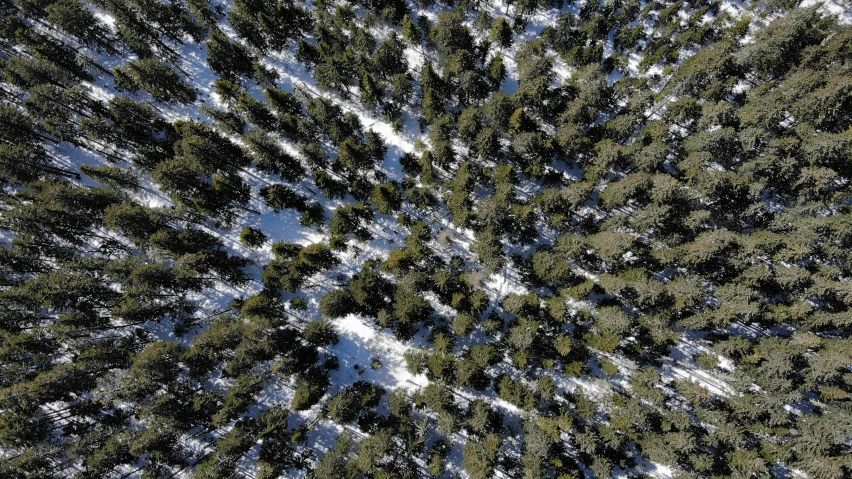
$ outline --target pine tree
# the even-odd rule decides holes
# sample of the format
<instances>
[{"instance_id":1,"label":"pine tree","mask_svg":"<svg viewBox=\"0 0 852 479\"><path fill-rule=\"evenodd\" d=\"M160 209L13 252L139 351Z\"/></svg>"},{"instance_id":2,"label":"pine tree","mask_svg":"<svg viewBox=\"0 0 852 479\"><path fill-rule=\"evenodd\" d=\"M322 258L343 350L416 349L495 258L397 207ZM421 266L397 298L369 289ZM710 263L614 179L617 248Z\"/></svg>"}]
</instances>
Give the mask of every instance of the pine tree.
<instances>
[{"instance_id":1,"label":"pine tree","mask_svg":"<svg viewBox=\"0 0 852 479\"><path fill-rule=\"evenodd\" d=\"M500 17L491 25L491 40L504 49L511 47L513 40L513 33L508 21L505 17Z\"/></svg>"},{"instance_id":2,"label":"pine tree","mask_svg":"<svg viewBox=\"0 0 852 479\"><path fill-rule=\"evenodd\" d=\"M320 320L314 320L307 324L303 333L306 341L310 344L319 347L330 345L336 345L339 341L338 336L333 327L330 323Z\"/></svg>"},{"instance_id":3,"label":"pine tree","mask_svg":"<svg viewBox=\"0 0 852 479\"><path fill-rule=\"evenodd\" d=\"M69 64L61 64L61 58L57 58L59 64L55 63L44 57L35 57L29 58L22 56L13 56L4 63L3 74L5 81L26 90L38 85L46 84L61 88L72 88L82 81L91 81L95 79L74 61ZM60 51L55 55L63 55L68 52Z\"/></svg>"},{"instance_id":4,"label":"pine tree","mask_svg":"<svg viewBox=\"0 0 852 479\"><path fill-rule=\"evenodd\" d=\"M125 97L115 97L108 102L109 113L96 117L82 118L80 126L82 131L90 137L100 141L105 141L120 148L134 152L132 159L136 165L148 170L153 169L157 164L173 154L173 146L176 136L174 127L158 115L151 106L145 103L137 102Z\"/></svg>"},{"instance_id":5,"label":"pine tree","mask_svg":"<svg viewBox=\"0 0 852 479\"><path fill-rule=\"evenodd\" d=\"M96 47L103 50L114 52L115 48L107 31L90 10L86 8L84 4L76 0L60 0L46 6L47 20L71 35L77 38L81 43Z\"/></svg>"},{"instance_id":6,"label":"pine tree","mask_svg":"<svg viewBox=\"0 0 852 479\"><path fill-rule=\"evenodd\" d=\"M463 463L466 471L472 479L488 479L493 475L495 466L496 466L502 441L500 437L495 434L487 434L483 441L468 441L464 447L464 456Z\"/></svg>"},{"instance_id":7,"label":"pine tree","mask_svg":"<svg viewBox=\"0 0 852 479\"><path fill-rule=\"evenodd\" d=\"M243 244L247 246L256 248L260 246L265 242L267 238L265 234L260 230L250 227L246 227L241 231L240 235L240 239Z\"/></svg>"},{"instance_id":8,"label":"pine tree","mask_svg":"<svg viewBox=\"0 0 852 479\"><path fill-rule=\"evenodd\" d=\"M245 118L247 122L252 124L261 130L266 131L274 131L278 124L275 117L265 103L255 100L252 96L245 92L241 92L236 99L236 106Z\"/></svg>"},{"instance_id":9,"label":"pine tree","mask_svg":"<svg viewBox=\"0 0 852 479\"><path fill-rule=\"evenodd\" d=\"M332 217L329 229L330 234L334 236L346 236L351 234L360 241L367 241L371 239L372 235L367 227L373 218L373 213L371 209L363 204L356 204L352 205L347 205L336 208Z\"/></svg>"},{"instance_id":10,"label":"pine tree","mask_svg":"<svg viewBox=\"0 0 852 479\"><path fill-rule=\"evenodd\" d=\"M290 469L298 467L300 463L298 455L291 441L291 435L287 432L289 411L278 405L275 405L259 414L256 421L257 435L261 443L260 451L258 455L258 477L270 479L278 476Z\"/></svg>"},{"instance_id":11,"label":"pine tree","mask_svg":"<svg viewBox=\"0 0 852 479\"><path fill-rule=\"evenodd\" d=\"M40 135L31 119L15 108L4 105L0 107L0 123L3 127L4 133L0 139L0 176L3 182L11 182L26 183L37 179L46 174L57 174L63 176L70 176L70 172L49 165L49 159L41 143Z\"/></svg>"},{"instance_id":12,"label":"pine tree","mask_svg":"<svg viewBox=\"0 0 852 479\"><path fill-rule=\"evenodd\" d=\"M395 183L389 182L376 186L373 190L371 201L375 204L378 211L383 214L391 214L400 209L402 202L402 195L398 185Z\"/></svg>"},{"instance_id":13,"label":"pine tree","mask_svg":"<svg viewBox=\"0 0 852 479\"><path fill-rule=\"evenodd\" d=\"M213 29L210 39L206 42L208 64L213 71L219 74L222 78L237 81L241 76L250 78L253 74L253 59L247 48L240 44L228 40L218 29Z\"/></svg>"},{"instance_id":14,"label":"pine tree","mask_svg":"<svg viewBox=\"0 0 852 479\"><path fill-rule=\"evenodd\" d=\"M88 102L83 93L76 89L64 89L49 85L38 85L31 88L29 97L24 101L24 107L31 118L36 121L42 131L59 141L68 141L75 144L79 144L77 126L77 122Z\"/></svg>"},{"instance_id":15,"label":"pine tree","mask_svg":"<svg viewBox=\"0 0 852 479\"><path fill-rule=\"evenodd\" d=\"M336 318L344 316L350 313L354 304L355 299L350 291L337 289L339 290L331 290L322 296L319 307L322 314L328 318Z\"/></svg>"},{"instance_id":16,"label":"pine tree","mask_svg":"<svg viewBox=\"0 0 852 479\"><path fill-rule=\"evenodd\" d=\"M413 84L413 79L409 73L401 73L395 75L391 78L390 95L394 102L401 106L409 105L414 91Z\"/></svg>"},{"instance_id":17,"label":"pine tree","mask_svg":"<svg viewBox=\"0 0 852 479\"><path fill-rule=\"evenodd\" d=\"M182 351L178 344L168 341L158 341L151 344L138 354L134 360L133 364L122 379L123 387L120 393L123 398L140 400L146 396L152 394L157 390L175 379L180 372L178 361Z\"/></svg>"},{"instance_id":18,"label":"pine tree","mask_svg":"<svg viewBox=\"0 0 852 479\"><path fill-rule=\"evenodd\" d=\"M378 77L385 81L389 80L395 75L407 73L408 67L404 54L404 45L393 30L388 38L380 44L371 58L371 62Z\"/></svg>"},{"instance_id":19,"label":"pine tree","mask_svg":"<svg viewBox=\"0 0 852 479\"><path fill-rule=\"evenodd\" d=\"M417 293L408 288L399 288L394 296L393 307L394 317L404 326L414 326L426 320L432 314L432 308L430 304Z\"/></svg>"},{"instance_id":20,"label":"pine tree","mask_svg":"<svg viewBox=\"0 0 852 479\"><path fill-rule=\"evenodd\" d=\"M359 474L357 468L357 462L352 460L350 456L354 443L351 433L344 431L337 439L333 448L329 449L322 457L316 468L308 475L312 479L319 479L329 477L333 477L343 479L356 479Z\"/></svg>"},{"instance_id":21,"label":"pine tree","mask_svg":"<svg viewBox=\"0 0 852 479\"><path fill-rule=\"evenodd\" d=\"M113 191L80 187L64 181L54 180L46 180L30 184L28 189L20 191L6 201L11 208L4 213L3 223L21 235L26 235L48 241L59 239L74 244L78 244L90 236L91 228L102 218L107 206L121 202L120 196Z\"/></svg>"},{"instance_id":22,"label":"pine tree","mask_svg":"<svg viewBox=\"0 0 852 479\"><path fill-rule=\"evenodd\" d=\"M462 139L471 144L482 129L482 120L481 109L474 107L470 107L461 112L458 121L458 132Z\"/></svg>"},{"instance_id":23,"label":"pine tree","mask_svg":"<svg viewBox=\"0 0 852 479\"><path fill-rule=\"evenodd\" d=\"M374 78L370 73L362 69L360 83L360 100L363 107L369 110L372 110L377 108L383 99L384 94Z\"/></svg>"},{"instance_id":24,"label":"pine tree","mask_svg":"<svg viewBox=\"0 0 852 479\"><path fill-rule=\"evenodd\" d=\"M284 151L275 141L268 137L256 132L252 132L243 137L252 152L252 156L257 165L258 169L267 173L277 174L282 178L288 181L293 182L299 181L304 176L305 171L298 159L293 157Z\"/></svg>"},{"instance_id":25,"label":"pine tree","mask_svg":"<svg viewBox=\"0 0 852 479\"><path fill-rule=\"evenodd\" d=\"M128 62L124 65L116 68L114 72L116 88L120 90L135 91L143 89L150 93L155 100L167 103L179 103L186 104L193 103L197 96L193 88L181 79L179 75L170 68L153 58L148 58Z\"/></svg>"},{"instance_id":26,"label":"pine tree","mask_svg":"<svg viewBox=\"0 0 852 479\"><path fill-rule=\"evenodd\" d=\"M401 30L403 37L408 44L413 46L420 44L422 37L422 33L416 24L412 21L410 17L406 14L402 20L402 30Z\"/></svg>"}]
</instances>

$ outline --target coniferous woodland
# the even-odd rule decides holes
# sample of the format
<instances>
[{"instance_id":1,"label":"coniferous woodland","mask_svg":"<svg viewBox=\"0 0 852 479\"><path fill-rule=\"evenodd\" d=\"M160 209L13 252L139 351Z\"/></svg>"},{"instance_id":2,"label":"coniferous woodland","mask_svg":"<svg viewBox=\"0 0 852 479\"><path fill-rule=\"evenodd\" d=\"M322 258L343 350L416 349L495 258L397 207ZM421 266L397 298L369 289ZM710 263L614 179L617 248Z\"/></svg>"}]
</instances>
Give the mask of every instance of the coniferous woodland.
<instances>
[{"instance_id":1,"label":"coniferous woodland","mask_svg":"<svg viewBox=\"0 0 852 479\"><path fill-rule=\"evenodd\" d=\"M337 479L492 478L551 479L629 477L704 478L839 478L852 476L852 13L842 2L688 0L0 0L0 478L277 478Z\"/></svg>"}]
</instances>

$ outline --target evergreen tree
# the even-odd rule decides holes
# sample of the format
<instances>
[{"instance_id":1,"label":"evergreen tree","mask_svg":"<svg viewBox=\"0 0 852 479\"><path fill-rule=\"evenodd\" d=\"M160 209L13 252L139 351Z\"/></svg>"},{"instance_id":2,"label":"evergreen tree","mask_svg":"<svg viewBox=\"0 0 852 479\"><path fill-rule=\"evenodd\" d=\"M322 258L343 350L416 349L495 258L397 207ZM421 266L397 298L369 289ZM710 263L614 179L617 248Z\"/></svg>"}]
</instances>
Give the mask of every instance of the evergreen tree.
<instances>
[{"instance_id":1,"label":"evergreen tree","mask_svg":"<svg viewBox=\"0 0 852 479\"><path fill-rule=\"evenodd\" d=\"M372 110L377 108L383 99L383 92L372 75L365 70L361 72L360 87L360 99L362 106L369 110Z\"/></svg>"},{"instance_id":2,"label":"evergreen tree","mask_svg":"<svg viewBox=\"0 0 852 479\"><path fill-rule=\"evenodd\" d=\"M313 479L318 479L326 477L334 477L344 479L354 479L358 477L357 462L351 460L350 454L352 453L354 442L350 433L346 431L339 435L333 448L329 449L322 457L316 468L312 472L309 477Z\"/></svg>"},{"instance_id":3,"label":"evergreen tree","mask_svg":"<svg viewBox=\"0 0 852 479\"><path fill-rule=\"evenodd\" d=\"M258 247L262 245L267 239L265 234L260 230L250 227L246 227L241 231L240 238L241 242L247 246L254 247Z\"/></svg>"},{"instance_id":4,"label":"evergreen tree","mask_svg":"<svg viewBox=\"0 0 852 479\"><path fill-rule=\"evenodd\" d=\"M96 47L100 49L113 52L115 50L108 32L91 11L86 8L84 3L74 0L62 0L46 5L45 9L48 21L78 39L81 43Z\"/></svg>"},{"instance_id":5,"label":"evergreen tree","mask_svg":"<svg viewBox=\"0 0 852 479\"><path fill-rule=\"evenodd\" d=\"M260 170L268 173L277 174L288 181L294 182L300 180L304 175L304 169L298 160L285 152L275 141L268 137L256 132L253 132L243 136L252 153L252 156Z\"/></svg>"},{"instance_id":6,"label":"evergreen tree","mask_svg":"<svg viewBox=\"0 0 852 479\"><path fill-rule=\"evenodd\" d=\"M406 42L411 45L416 45L420 44L422 37L422 32L410 17L406 14L402 20L402 35Z\"/></svg>"},{"instance_id":7,"label":"evergreen tree","mask_svg":"<svg viewBox=\"0 0 852 479\"><path fill-rule=\"evenodd\" d=\"M500 17L491 25L491 40L503 49L511 47L513 40L513 33L508 21L505 17Z\"/></svg>"},{"instance_id":8,"label":"evergreen tree","mask_svg":"<svg viewBox=\"0 0 852 479\"><path fill-rule=\"evenodd\" d=\"M402 195L398 186L394 183L384 183L374 188L371 198L372 202L376 205L376 209L383 214L391 214L399 209L402 203Z\"/></svg>"},{"instance_id":9,"label":"evergreen tree","mask_svg":"<svg viewBox=\"0 0 852 479\"><path fill-rule=\"evenodd\" d=\"M364 204L355 204L338 207L334 212L329 228L330 234L334 236L346 236L351 234L360 241L367 241L373 238L367 226L373 219L373 211Z\"/></svg>"},{"instance_id":10,"label":"evergreen tree","mask_svg":"<svg viewBox=\"0 0 852 479\"><path fill-rule=\"evenodd\" d=\"M222 78L237 81L241 76L246 77L251 77L254 71L253 66L253 59L247 48L240 44L229 41L225 35L218 31L218 29L213 29L210 39L206 42L207 52L207 60L210 67L213 71L219 74Z\"/></svg>"},{"instance_id":11,"label":"evergreen tree","mask_svg":"<svg viewBox=\"0 0 852 479\"><path fill-rule=\"evenodd\" d=\"M465 471L474 479L487 479L492 476L497 462L502 441L499 436L492 434L487 434L483 441L468 441L464 447L464 462Z\"/></svg>"},{"instance_id":12,"label":"evergreen tree","mask_svg":"<svg viewBox=\"0 0 852 479\"><path fill-rule=\"evenodd\" d=\"M162 63L152 58L146 58L129 62L122 66L115 69L114 74L116 87L120 90L137 91L143 89L152 95L155 100L167 103L177 103L188 104L194 102L197 96L195 90L182 80L178 74Z\"/></svg>"}]
</instances>

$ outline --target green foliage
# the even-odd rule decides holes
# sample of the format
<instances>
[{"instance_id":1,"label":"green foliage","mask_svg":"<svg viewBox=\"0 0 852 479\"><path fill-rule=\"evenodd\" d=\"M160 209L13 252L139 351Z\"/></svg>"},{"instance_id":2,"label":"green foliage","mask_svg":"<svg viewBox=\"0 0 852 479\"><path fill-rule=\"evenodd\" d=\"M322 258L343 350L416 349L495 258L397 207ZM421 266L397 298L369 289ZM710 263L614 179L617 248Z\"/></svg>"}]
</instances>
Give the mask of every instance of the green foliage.
<instances>
[{"instance_id":1,"label":"green foliage","mask_svg":"<svg viewBox=\"0 0 852 479\"><path fill-rule=\"evenodd\" d=\"M465 313L461 313L455 317L452 322L452 328L454 333L461 336L465 336L469 334L472 330L476 324L475 319L471 316Z\"/></svg>"},{"instance_id":2,"label":"green foliage","mask_svg":"<svg viewBox=\"0 0 852 479\"><path fill-rule=\"evenodd\" d=\"M374 315L384 308L390 299L394 289L393 284L382 276L375 263L369 263L365 265L364 269L353 277L349 284L349 289L352 293L352 297L365 314Z\"/></svg>"},{"instance_id":3,"label":"green foliage","mask_svg":"<svg viewBox=\"0 0 852 479\"><path fill-rule=\"evenodd\" d=\"M432 306L415 291L408 288L398 288L393 300L393 309L394 317L399 320L402 324L409 325L415 325L427 319L432 312Z\"/></svg>"},{"instance_id":4,"label":"green foliage","mask_svg":"<svg viewBox=\"0 0 852 479\"><path fill-rule=\"evenodd\" d=\"M463 463L465 470L472 479L488 479L493 475L494 469L497 463L502 442L501 438L494 434L487 434L483 441L468 441L464 447L464 456Z\"/></svg>"},{"instance_id":5,"label":"green foliage","mask_svg":"<svg viewBox=\"0 0 852 479\"><path fill-rule=\"evenodd\" d=\"M116 88L129 91L146 90L155 100L167 103L181 103L186 104L194 102L197 96L195 91L181 79L179 75L162 63L152 58L148 58L129 62L121 67L116 68L114 72Z\"/></svg>"},{"instance_id":6,"label":"green foliage","mask_svg":"<svg viewBox=\"0 0 852 479\"><path fill-rule=\"evenodd\" d=\"M379 185L374 188L372 193L371 200L376 206L376 209L383 214L392 214L400 209L402 202L402 195L398 185L395 183L388 182Z\"/></svg>"},{"instance_id":7,"label":"green foliage","mask_svg":"<svg viewBox=\"0 0 852 479\"><path fill-rule=\"evenodd\" d=\"M318 347L337 344L339 340L338 336L333 326L328 322L320 320L312 320L305 327L303 334L306 341L311 344Z\"/></svg>"},{"instance_id":8,"label":"green foliage","mask_svg":"<svg viewBox=\"0 0 852 479\"><path fill-rule=\"evenodd\" d=\"M503 300L502 305L505 310L511 314L522 317L533 317L537 316L540 306L540 299L533 293L522 295L516 293L512 293Z\"/></svg>"},{"instance_id":9,"label":"green foliage","mask_svg":"<svg viewBox=\"0 0 852 479\"><path fill-rule=\"evenodd\" d=\"M261 51L272 49L278 50L283 48L289 40L297 38L312 27L312 19L310 13L305 9L289 1L283 1L271 3L247 0L237 0L233 5L228 15L228 20L238 35L243 38L251 45Z\"/></svg>"},{"instance_id":10,"label":"green foliage","mask_svg":"<svg viewBox=\"0 0 852 479\"><path fill-rule=\"evenodd\" d=\"M347 205L336 208L332 217L329 229L330 234L334 236L346 236L351 234L360 241L367 241L373 238L367 226L373 220L373 213L371 209L363 204L355 204L353 205Z\"/></svg>"},{"instance_id":11,"label":"green foliage","mask_svg":"<svg viewBox=\"0 0 852 479\"><path fill-rule=\"evenodd\" d=\"M137 174L132 170L124 168L107 165L94 166L86 165L81 165L81 172L92 178L103 186L121 191L137 191L140 187L140 180Z\"/></svg>"},{"instance_id":12,"label":"green foliage","mask_svg":"<svg viewBox=\"0 0 852 479\"><path fill-rule=\"evenodd\" d=\"M270 186L261 188L260 193L263 198L268 205L276 210L292 208L297 209L305 209L308 204L307 199L292 189L281 184L274 184Z\"/></svg>"},{"instance_id":13,"label":"green foliage","mask_svg":"<svg viewBox=\"0 0 852 479\"><path fill-rule=\"evenodd\" d=\"M350 387L334 396L326 403L325 408L330 418L341 424L345 424L353 421L363 412L375 407L385 392L382 388L364 381L357 381Z\"/></svg>"},{"instance_id":14,"label":"green foliage","mask_svg":"<svg viewBox=\"0 0 852 479\"><path fill-rule=\"evenodd\" d=\"M264 244L267 239L266 235L262 231L255 228L250 227L246 227L241 231L240 235L240 239L243 244L247 246L255 248L259 247Z\"/></svg>"},{"instance_id":15,"label":"green foliage","mask_svg":"<svg viewBox=\"0 0 852 479\"><path fill-rule=\"evenodd\" d=\"M248 49L240 43L229 41L225 35L218 31L218 29L214 29L211 33L211 38L206 42L207 58L208 64L213 71L217 73L223 78L236 81L241 77L251 77L254 72L252 63L253 59Z\"/></svg>"},{"instance_id":16,"label":"green foliage","mask_svg":"<svg viewBox=\"0 0 852 479\"><path fill-rule=\"evenodd\" d=\"M508 402L515 405L524 410L529 411L535 408L538 402L533 390L525 385L520 381L514 380L508 376L503 375L496 380L496 388L498 396Z\"/></svg>"},{"instance_id":17,"label":"green foliage","mask_svg":"<svg viewBox=\"0 0 852 479\"><path fill-rule=\"evenodd\" d=\"M207 125L199 122L177 122L175 126L179 139L175 143L175 157L159 164L153 172L154 178L180 205L228 220L233 214L233 209L238 205L246 202L249 195L248 187L237 173L238 168L246 166L249 160L239 147Z\"/></svg>"},{"instance_id":18,"label":"green foliage","mask_svg":"<svg viewBox=\"0 0 852 479\"><path fill-rule=\"evenodd\" d=\"M505 17L500 17L494 21L491 27L491 40L502 48L507 48L511 47L513 40L513 33L508 21Z\"/></svg>"},{"instance_id":19,"label":"green foliage","mask_svg":"<svg viewBox=\"0 0 852 479\"><path fill-rule=\"evenodd\" d=\"M308 475L313 479L319 479L328 477L332 477L344 479L353 479L357 477L358 473L356 467L356 463L351 460L350 456L354 445L354 441L350 432L344 431L337 439L333 448L330 449L324 454L314 470Z\"/></svg>"},{"instance_id":20,"label":"green foliage","mask_svg":"<svg viewBox=\"0 0 852 479\"><path fill-rule=\"evenodd\" d=\"M309 378L303 376L297 377L296 384L295 393L290 405L291 409L296 411L300 411L308 409L319 401L325 393L328 386L328 380L327 376L318 376L314 375Z\"/></svg>"},{"instance_id":21,"label":"green foliage","mask_svg":"<svg viewBox=\"0 0 852 479\"><path fill-rule=\"evenodd\" d=\"M247 374L239 377L236 381L229 389L225 397L220 410L212 418L213 424L218 427L221 427L244 412L248 406L252 404L254 396L262 390L267 378L262 375L252 374Z\"/></svg>"},{"instance_id":22,"label":"green foliage","mask_svg":"<svg viewBox=\"0 0 852 479\"><path fill-rule=\"evenodd\" d=\"M241 312L246 318L259 321L266 320L275 320L281 316L281 311L280 306L274 298L266 294L257 294L244 301L241 308Z\"/></svg>"},{"instance_id":23,"label":"green foliage","mask_svg":"<svg viewBox=\"0 0 852 479\"><path fill-rule=\"evenodd\" d=\"M336 318L344 316L351 312L354 305L354 298L351 292L347 290L335 289L324 294L320 300L320 310L323 316L330 318Z\"/></svg>"}]
</instances>

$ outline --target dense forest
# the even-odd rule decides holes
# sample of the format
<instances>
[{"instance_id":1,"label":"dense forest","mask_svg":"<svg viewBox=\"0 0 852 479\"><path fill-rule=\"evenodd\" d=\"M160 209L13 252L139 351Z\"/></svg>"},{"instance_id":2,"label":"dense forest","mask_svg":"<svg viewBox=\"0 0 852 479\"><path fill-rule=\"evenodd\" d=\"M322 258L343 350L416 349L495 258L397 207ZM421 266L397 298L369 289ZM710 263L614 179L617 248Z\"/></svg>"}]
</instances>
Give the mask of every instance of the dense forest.
<instances>
[{"instance_id":1,"label":"dense forest","mask_svg":"<svg viewBox=\"0 0 852 479\"><path fill-rule=\"evenodd\" d=\"M852 476L852 9L828 0L0 0L0 478L46 478L565 479L625 477L690 478L839 478Z\"/></svg>"}]
</instances>

